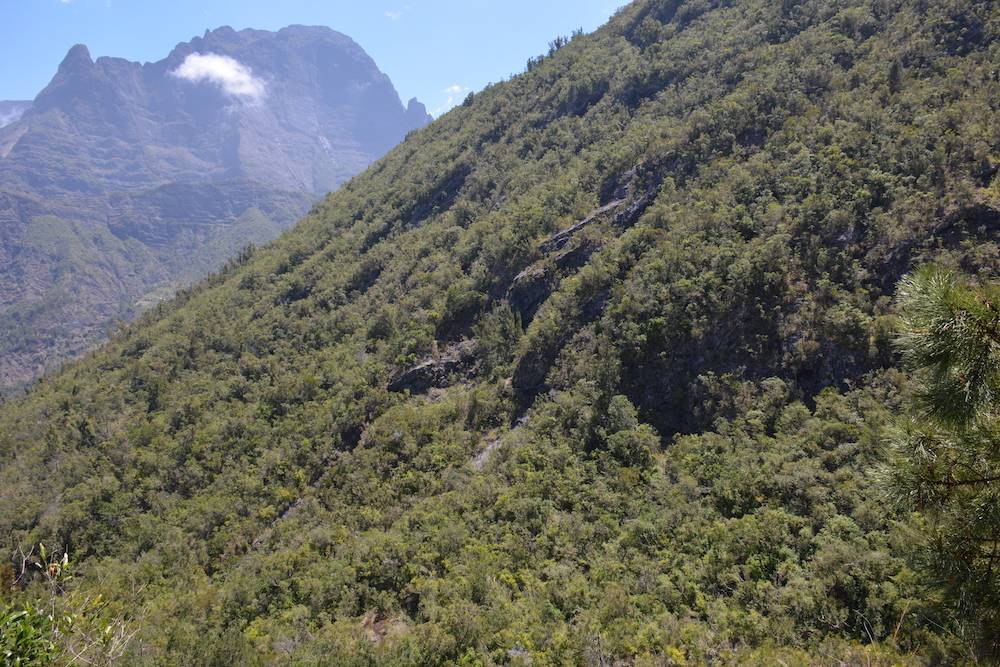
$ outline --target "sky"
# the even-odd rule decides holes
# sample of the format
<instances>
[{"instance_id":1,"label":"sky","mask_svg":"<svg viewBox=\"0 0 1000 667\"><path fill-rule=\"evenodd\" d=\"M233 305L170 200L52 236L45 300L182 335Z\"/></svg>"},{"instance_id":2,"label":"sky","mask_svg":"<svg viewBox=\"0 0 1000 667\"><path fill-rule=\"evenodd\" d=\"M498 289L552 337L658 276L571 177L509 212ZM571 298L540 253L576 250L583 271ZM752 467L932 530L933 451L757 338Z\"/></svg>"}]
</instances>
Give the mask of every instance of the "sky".
<instances>
[{"instance_id":1,"label":"sky","mask_svg":"<svg viewBox=\"0 0 1000 667\"><path fill-rule=\"evenodd\" d=\"M551 40L579 28L589 32L603 24L625 0L0 0L0 100L32 99L48 82L72 44L86 43L93 57L114 56L142 62L162 60L176 44L221 26L275 30L290 24L326 25L358 41L393 82L404 104L415 96L437 117L468 94L523 70L528 58L544 52Z\"/></svg>"}]
</instances>

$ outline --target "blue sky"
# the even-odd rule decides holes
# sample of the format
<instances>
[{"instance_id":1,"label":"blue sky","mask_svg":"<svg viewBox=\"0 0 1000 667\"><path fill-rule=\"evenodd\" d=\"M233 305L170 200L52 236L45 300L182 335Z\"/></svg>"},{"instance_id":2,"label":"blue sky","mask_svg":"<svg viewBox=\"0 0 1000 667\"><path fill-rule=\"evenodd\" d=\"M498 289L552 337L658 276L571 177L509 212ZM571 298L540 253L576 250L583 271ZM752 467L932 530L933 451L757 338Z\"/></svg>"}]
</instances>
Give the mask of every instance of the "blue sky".
<instances>
[{"instance_id":1,"label":"blue sky","mask_svg":"<svg viewBox=\"0 0 1000 667\"><path fill-rule=\"evenodd\" d=\"M546 50L549 40L580 27L589 32L605 22L624 0L0 0L0 99L32 99L48 82L68 49L75 43L85 43L95 58L106 55L144 62L163 59L174 45L222 25L243 28L277 29L289 24L327 25L354 38L392 79L403 101L416 96L436 115L462 100L468 90L475 90L522 70L527 59Z\"/></svg>"}]
</instances>

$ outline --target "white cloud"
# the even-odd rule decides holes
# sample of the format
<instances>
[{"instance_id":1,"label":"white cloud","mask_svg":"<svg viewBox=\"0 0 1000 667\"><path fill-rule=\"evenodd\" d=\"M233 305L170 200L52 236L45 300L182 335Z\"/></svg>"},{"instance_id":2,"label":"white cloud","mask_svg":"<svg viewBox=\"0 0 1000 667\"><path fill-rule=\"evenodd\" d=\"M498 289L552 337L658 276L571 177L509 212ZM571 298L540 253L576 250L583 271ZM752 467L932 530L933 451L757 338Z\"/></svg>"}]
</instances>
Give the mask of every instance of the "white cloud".
<instances>
[{"instance_id":1,"label":"white cloud","mask_svg":"<svg viewBox=\"0 0 1000 667\"><path fill-rule=\"evenodd\" d=\"M463 94L472 90L467 86L459 84L455 84L448 87L442 91L448 97L443 104L432 111L432 115L436 117L447 111L453 107L458 103L458 97Z\"/></svg>"},{"instance_id":2,"label":"white cloud","mask_svg":"<svg viewBox=\"0 0 1000 667\"><path fill-rule=\"evenodd\" d=\"M396 10L394 11L390 10L385 12L385 16L391 20L395 21L399 20L403 16L405 12L402 10Z\"/></svg>"},{"instance_id":3,"label":"white cloud","mask_svg":"<svg viewBox=\"0 0 1000 667\"><path fill-rule=\"evenodd\" d=\"M251 69L231 57L210 53L203 54L195 53L189 55L179 67L170 73L174 76L195 83L213 83L229 96L253 102L259 101L266 95L264 82L253 76Z\"/></svg>"},{"instance_id":4,"label":"white cloud","mask_svg":"<svg viewBox=\"0 0 1000 667\"><path fill-rule=\"evenodd\" d=\"M0 128L2 128L17 121L24 112L20 110L0 110Z\"/></svg>"}]
</instances>

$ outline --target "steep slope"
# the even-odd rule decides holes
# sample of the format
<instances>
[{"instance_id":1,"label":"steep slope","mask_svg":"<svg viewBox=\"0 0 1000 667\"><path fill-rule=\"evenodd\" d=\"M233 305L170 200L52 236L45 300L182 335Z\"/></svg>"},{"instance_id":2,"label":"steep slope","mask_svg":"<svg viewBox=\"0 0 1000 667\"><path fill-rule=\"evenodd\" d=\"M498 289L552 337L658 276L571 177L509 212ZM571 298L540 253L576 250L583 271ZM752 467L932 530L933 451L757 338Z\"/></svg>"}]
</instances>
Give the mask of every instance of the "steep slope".
<instances>
[{"instance_id":1,"label":"steep slope","mask_svg":"<svg viewBox=\"0 0 1000 667\"><path fill-rule=\"evenodd\" d=\"M131 318L142 305L202 276L249 243L264 243L304 214L311 202L359 172L430 118L416 100L404 109L390 81L354 41L327 28L293 26L274 32L221 28L177 46L164 61L142 64L115 58L92 59L85 45L72 47L51 82L27 108L12 106L0 134L0 338L0 386L24 382L48 367L87 348L118 320ZM68 258L66 245L87 245L87 251ZM105 239L95 246L88 234ZM266 223L245 224L262 216ZM37 237L43 217L45 235Z\"/></svg>"},{"instance_id":2,"label":"steep slope","mask_svg":"<svg viewBox=\"0 0 1000 667\"><path fill-rule=\"evenodd\" d=\"M0 528L13 545L41 541L67 549L80 566L83 590L104 592L138 629L133 664L747 664L916 664L968 655L976 649L912 562L914 517L897 513L876 491L880 430L903 382L889 344L893 285L910 268L929 259L995 275L1000 268L999 16L994 2L641 0L622 9L607 26L529 63L529 72L476 94L321 202L292 232L147 315L104 347L0 410Z\"/></svg>"}]
</instances>

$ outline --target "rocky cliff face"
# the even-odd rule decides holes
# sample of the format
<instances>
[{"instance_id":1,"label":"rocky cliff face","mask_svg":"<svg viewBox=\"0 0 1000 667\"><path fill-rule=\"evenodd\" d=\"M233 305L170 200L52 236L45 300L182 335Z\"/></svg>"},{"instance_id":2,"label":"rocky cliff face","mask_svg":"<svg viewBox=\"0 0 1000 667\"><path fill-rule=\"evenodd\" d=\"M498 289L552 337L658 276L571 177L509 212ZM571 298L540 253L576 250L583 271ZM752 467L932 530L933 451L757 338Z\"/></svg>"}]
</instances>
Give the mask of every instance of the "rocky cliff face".
<instances>
[{"instance_id":1,"label":"rocky cliff face","mask_svg":"<svg viewBox=\"0 0 1000 667\"><path fill-rule=\"evenodd\" d=\"M93 58L84 44L71 48L48 86L32 102L0 102L0 350L0 386L20 383L98 340L112 320L129 318L141 304L161 297L180 284L198 278L249 242L266 242L303 214L314 199L346 182L431 117L416 99L404 106L388 78L353 40L328 28L293 26L275 32L219 28L178 46L162 61L142 64L118 58Z\"/></svg>"}]
</instances>

